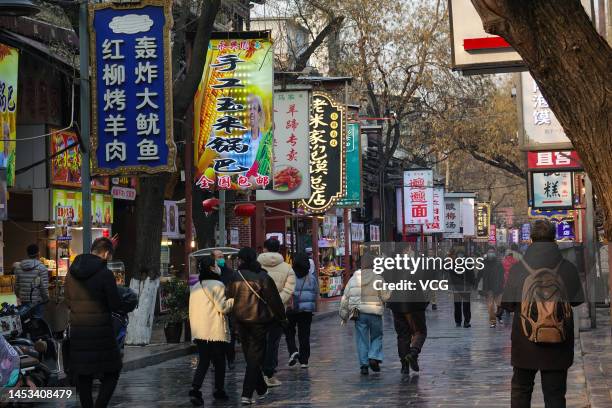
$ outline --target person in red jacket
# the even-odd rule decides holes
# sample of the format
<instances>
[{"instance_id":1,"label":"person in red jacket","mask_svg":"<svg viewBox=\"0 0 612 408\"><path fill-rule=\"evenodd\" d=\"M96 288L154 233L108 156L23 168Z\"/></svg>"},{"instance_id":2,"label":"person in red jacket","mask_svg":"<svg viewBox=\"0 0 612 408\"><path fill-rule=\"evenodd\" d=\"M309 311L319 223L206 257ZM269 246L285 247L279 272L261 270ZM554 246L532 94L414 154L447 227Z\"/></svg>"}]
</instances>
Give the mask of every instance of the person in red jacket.
<instances>
[{"instance_id":1,"label":"person in red jacket","mask_svg":"<svg viewBox=\"0 0 612 408\"><path fill-rule=\"evenodd\" d=\"M506 286L509 278L509 274L511 269L514 265L520 261L521 255L516 244L513 243L507 251L505 256L502 260L502 265L504 272L504 289ZM497 319L500 324L503 324L503 318L504 310L509 317L510 312L500 307L499 307L497 311Z\"/></svg>"}]
</instances>

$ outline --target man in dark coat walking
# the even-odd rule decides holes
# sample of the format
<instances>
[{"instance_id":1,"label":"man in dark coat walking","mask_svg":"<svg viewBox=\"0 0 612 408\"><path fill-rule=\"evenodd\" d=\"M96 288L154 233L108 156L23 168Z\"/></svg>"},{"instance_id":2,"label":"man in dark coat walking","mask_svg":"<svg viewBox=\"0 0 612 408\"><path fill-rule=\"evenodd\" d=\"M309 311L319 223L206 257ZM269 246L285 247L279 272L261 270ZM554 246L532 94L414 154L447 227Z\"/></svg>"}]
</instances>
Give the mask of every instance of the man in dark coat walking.
<instances>
[{"instance_id":1,"label":"man in dark coat walking","mask_svg":"<svg viewBox=\"0 0 612 408\"><path fill-rule=\"evenodd\" d=\"M484 262L484 267L480 272L477 279L476 286L482 278L483 282L483 291L486 297L488 309L490 327L495 329L498 312L497 310L500 305L502 295L504 287L504 272L502 264L498 258L495 248L490 247L487 252Z\"/></svg>"},{"instance_id":2,"label":"man in dark coat walking","mask_svg":"<svg viewBox=\"0 0 612 408\"><path fill-rule=\"evenodd\" d=\"M114 275L107 267L107 261L113 258L113 243L107 238L99 238L92 243L91 254L83 254L76 257L66 278L65 291L66 302L70 310L69 366L71 374L76 378L80 401L83 408L94 407L99 408L107 406L117 384L122 364L121 358L113 327L111 312L116 311L121 307L121 303ZM94 376L100 376L101 384L97 400L93 404L92 387Z\"/></svg>"},{"instance_id":3,"label":"man in dark coat walking","mask_svg":"<svg viewBox=\"0 0 612 408\"><path fill-rule=\"evenodd\" d=\"M572 306L580 305L584 300L584 293L576 267L571 262L564 260L555 240L555 226L547 220L537 220L534 225L531 234L532 242L522 260L531 268L530 273L521 261L511 268L508 281L502 299L502 307L514 313L514 317L511 338L511 363L514 369L511 390L511 408L530 408L535 375L540 370L545 404L546 408L563 408L567 405L565 399L568 369L573 364L574 350L574 328L571 307L564 326L565 339L559 343L537 343L530 340L524 333L521 322L521 304L523 300L523 285L529 274L542 268L548 268L556 271L565 289L567 299Z\"/></svg>"}]
</instances>

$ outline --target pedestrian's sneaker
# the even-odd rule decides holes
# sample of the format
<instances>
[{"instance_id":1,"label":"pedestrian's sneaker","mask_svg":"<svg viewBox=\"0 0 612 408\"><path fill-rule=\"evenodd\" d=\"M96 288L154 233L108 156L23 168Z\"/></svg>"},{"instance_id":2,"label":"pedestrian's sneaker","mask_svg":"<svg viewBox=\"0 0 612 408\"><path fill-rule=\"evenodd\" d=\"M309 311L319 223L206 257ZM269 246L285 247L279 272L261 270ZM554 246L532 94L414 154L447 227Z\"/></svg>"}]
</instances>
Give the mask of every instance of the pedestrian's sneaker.
<instances>
[{"instance_id":1,"label":"pedestrian's sneaker","mask_svg":"<svg viewBox=\"0 0 612 408\"><path fill-rule=\"evenodd\" d=\"M299 357L299 353L298 352L294 352L290 357L288 364L289 367L291 367L295 366L298 362Z\"/></svg>"},{"instance_id":2,"label":"pedestrian's sneaker","mask_svg":"<svg viewBox=\"0 0 612 408\"><path fill-rule=\"evenodd\" d=\"M456 322L456 327L461 327L462 326L461 322Z\"/></svg>"},{"instance_id":3,"label":"pedestrian's sneaker","mask_svg":"<svg viewBox=\"0 0 612 408\"><path fill-rule=\"evenodd\" d=\"M360 371L361 375L368 375L369 373L368 366L366 365L362 366L361 365Z\"/></svg>"},{"instance_id":4,"label":"pedestrian's sneaker","mask_svg":"<svg viewBox=\"0 0 612 408\"><path fill-rule=\"evenodd\" d=\"M408 362L406 360L402 359L401 362L402 367L401 369L401 373L404 374L408 374L410 373L409 366Z\"/></svg>"},{"instance_id":5,"label":"pedestrian's sneaker","mask_svg":"<svg viewBox=\"0 0 612 408\"><path fill-rule=\"evenodd\" d=\"M406 359L409 365L412 370L418 372L420 369L418 363L418 352L416 349L412 348L408 354L406 355Z\"/></svg>"},{"instance_id":6,"label":"pedestrian's sneaker","mask_svg":"<svg viewBox=\"0 0 612 408\"><path fill-rule=\"evenodd\" d=\"M463 326L465 328L470 328L471 326L472 325L468 322L465 322Z\"/></svg>"},{"instance_id":7,"label":"pedestrian's sneaker","mask_svg":"<svg viewBox=\"0 0 612 408\"><path fill-rule=\"evenodd\" d=\"M261 400L265 399L268 395L269 391L267 389L263 394L259 394L258 392L258 395L257 400Z\"/></svg>"},{"instance_id":8,"label":"pedestrian's sneaker","mask_svg":"<svg viewBox=\"0 0 612 408\"><path fill-rule=\"evenodd\" d=\"M264 379L268 387L277 387L283 384L282 383L282 382L278 380L278 379L274 377L270 377L264 376Z\"/></svg>"},{"instance_id":9,"label":"pedestrian's sneaker","mask_svg":"<svg viewBox=\"0 0 612 408\"><path fill-rule=\"evenodd\" d=\"M380 372L380 368L379 361L375 359L369 359L369 366L372 370L374 372Z\"/></svg>"},{"instance_id":10,"label":"pedestrian's sneaker","mask_svg":"<svg viewBox=\"0 0 612 408\"><path fill-rule=\"evenodd\" d=\"M493 324L490 324L490 328L496 328L496 324L495 323L491 323Z\"/></svg>"},{"instance_id":11,"label":"pedestrian's sneaker","mask_svg":"<svg viewBox=\"0 0 612 408\"><path fill-rule=\"evenodd\" d=\"M193 389L189 391L189 395L190 401L191 402L193 406L203 406L204 402L202 396L201 391Z\"/></svg>"},{"instance_id":12,"label":"pedestrian's sneaker","mask_svg":"<svg viewBox=\"0 0 612 408\"><path fill-rule=\"evenodd\" d=\"M251 405L255 403L255 400L253 398L243 397L245 396L241 397L241 404L244 405Z\"/></svg>"},{"instance_id":13,"label":"pedestrian's sneaker","mask_svg":"<svg viewBox=\"0 0 612 408\"><path fill-rule=\"evenodd\" d=\"M229 396L227 394L224 390L216 390L213 394L213 398L216 400L225 401L229 400Z\"/></svg>"},{"instance_id":14,"label":"pedestrian's sneaker","mask_svg":"<svg viewBox=\"0 0 612 408\"><path fill-rule=\"evenodd\" d=\"M301 363L301 368L303 369L307 369L309 367L308 363L303 363L302 365Z\"/></svg>"}]
</instances>

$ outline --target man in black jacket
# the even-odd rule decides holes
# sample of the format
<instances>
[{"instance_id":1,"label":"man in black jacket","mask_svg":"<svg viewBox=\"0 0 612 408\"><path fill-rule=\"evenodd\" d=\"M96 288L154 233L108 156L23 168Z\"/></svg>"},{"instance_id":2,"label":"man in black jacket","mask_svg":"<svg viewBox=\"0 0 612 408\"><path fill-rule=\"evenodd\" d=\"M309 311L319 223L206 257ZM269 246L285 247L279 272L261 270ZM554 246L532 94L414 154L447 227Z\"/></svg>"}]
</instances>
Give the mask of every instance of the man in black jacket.
<instances>
[{"instance_id":1,"label":"man in black jacket","mask_svg":"<svg viewBox=\"0 0 612 408\"><path fill-rule=\"evenodd\" d=\"M488 309L490 327L495 329L496 325L497 315L497 310L500 305L502 295L504 287L504 274L503 267L498 257L494 247L489 247L484 262L484 267L478 275L475 285L477 286L480 280L483 279L483 291L486 297Z\"/></svg>"},{"instance_id":2,"label":"man in black jacket","mask_svg":"<svg viewBox=\"0 0 612 408\"><path fill-rule=\"evenodd\" d=\"M94 376L100 376L101 384L95 407L107 407L117 384L122 365L122 361L113 326L111 312L120 310L121 303L114 275L107 267L107 261L113 258L113 243L107 238L99 238L94 241L91 248L91 254L83 254L76 257L66 278L65 291L65 299L70 311L69 366L71 375L76 376L80 401L83 408L94 407L92 388Z\"/></svg>"},{"instance_id":3,"label":"man in black jacket","mask_svg":"<svg viewBox=\"0 0 612 408\"><path fill-rule=\"evenodd\" d=\"M514 317L511 338L512 345L511 354L511 363L514 368L511 393L511 408L530 408L535 375L540 370L545 404L546 408L564 408L566 404L565 398L568 368L573 364L574 350L574 335L573 316L569 307L569 316L565 320L564 331L565 339L558 343L539 343L531 341L525 334L521 320L521 305L524 301L523 286L529 274L542 268L547 268L556 272L565 289L567 299L572 306L577 306L584 301L584 293L576 267L571 262L564 260L555 240L555 226L548 221L539 220L534 223L531 234L532 243L527 250L523 259L531 271L528 271L522 261L511 267L508 280L502 299L502 307L514 313Z\"/></svg>"}]
</instances>

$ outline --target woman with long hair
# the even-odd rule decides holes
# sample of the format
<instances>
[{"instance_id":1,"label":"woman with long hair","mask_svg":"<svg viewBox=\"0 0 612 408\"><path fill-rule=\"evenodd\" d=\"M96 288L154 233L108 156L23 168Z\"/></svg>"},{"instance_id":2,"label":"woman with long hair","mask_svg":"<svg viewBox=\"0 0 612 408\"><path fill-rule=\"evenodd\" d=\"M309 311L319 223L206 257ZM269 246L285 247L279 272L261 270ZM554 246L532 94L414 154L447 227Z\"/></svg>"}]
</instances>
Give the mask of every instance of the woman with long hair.
<instances>
[{"instance_id":1,"label":"woman with long hair","mask_svg":"<svg viewBox=\"0 0 612 408\"><path fill-rule=\"evenodd\" d=\"M234 299L233 318L237 325L242 347L247 365L243 385L243 389L241 401L242 405L249 405L254 403L253 394L256 391L260 399L266 396L268 388L262 374L262 368L265 350L266 335L270 325L276 321L286 325L285 309L275 284L272 279L257 261L257 255L254 249L246 247L240 250L237 256L240 265L228 289L227 296Z\"/></svg>"},{"instance_id":2,"label":"woman with long hair","mask_svg":"<svg viewBox=\"0 0 612 408\"><path fill-rule=\"evenodd\" d=\"M225 286L220 279L221 271L213 256L206 256L198 262L199 281L190 287L189 310L189 317L192 337L198 349L199 359L192 383L192 388L189 392L190 401L195 406L203 406L203 398L200 390L211 361L215 371L215 390L212 397L219 400L227 400L228 397L224 389L225 365L225 354L226 344L230 342L230 335L227 314L231 311L234 299L226 299L225 292Z\"/></svg>"}]
</instances>

